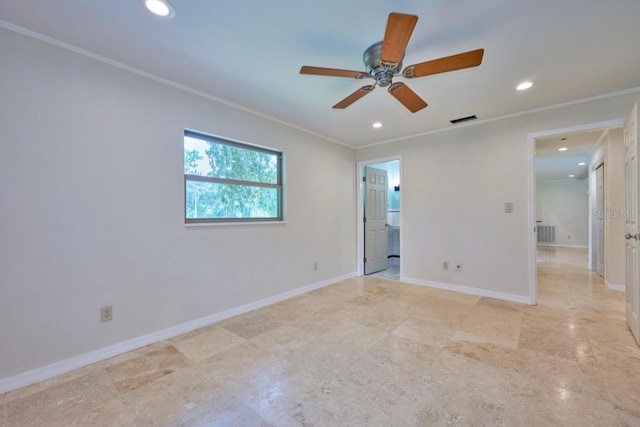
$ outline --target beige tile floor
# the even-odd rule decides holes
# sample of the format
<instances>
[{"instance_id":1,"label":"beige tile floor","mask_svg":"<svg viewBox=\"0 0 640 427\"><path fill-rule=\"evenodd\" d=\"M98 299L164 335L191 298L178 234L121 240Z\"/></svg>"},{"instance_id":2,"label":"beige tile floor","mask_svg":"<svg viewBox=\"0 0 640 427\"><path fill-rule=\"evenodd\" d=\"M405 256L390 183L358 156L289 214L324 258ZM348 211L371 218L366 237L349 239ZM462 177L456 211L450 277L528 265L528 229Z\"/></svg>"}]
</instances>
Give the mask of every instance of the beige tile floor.
<instances>
[{"instance_id":1,"label":"beige tile floor","mask_svg":"<svg viewBox=\"0 0 640 427\"><path fill-rule=\"evenodd\" d=\"M0 426L212 426L332 426L336 425L391 426L468 425L541 426L560 425L591 426L640 425L640 349L635 343L624 321L624 294L606 290L600 277L586 270L586 251L546 249L539 254L539 305L534 307L415 286L373 277L353 279L160 343L0 396Z\"/></svg>"}]
</instances>

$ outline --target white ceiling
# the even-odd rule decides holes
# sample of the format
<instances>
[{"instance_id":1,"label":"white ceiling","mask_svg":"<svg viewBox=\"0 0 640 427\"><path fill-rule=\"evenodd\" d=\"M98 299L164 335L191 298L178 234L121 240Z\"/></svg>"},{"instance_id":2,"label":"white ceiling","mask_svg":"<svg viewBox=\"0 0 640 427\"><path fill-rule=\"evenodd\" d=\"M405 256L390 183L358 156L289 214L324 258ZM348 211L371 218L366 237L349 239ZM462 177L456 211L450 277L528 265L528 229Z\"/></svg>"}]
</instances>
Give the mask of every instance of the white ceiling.
<instances>
[{"instance_id":1,"label":"white ceiling","mask_svg":"<svg viewBox=\"0 0 640 427\"><path fill-rule=\"evenodd\" d=\"M324 1L246 0L240 1L172 0L177 16L169 20L155 17L144 11L139 0L0 0L0 25L27 29L197 90L355 148L453 126L449 120L474 114L481 120L640 86L640 0L492 0L488 1L466 0L376 0ZM300 65L363 70L362 54L367 47L383 37L388 14L393 11L418 15L419 20L405 54L404 66L479 48L485 48L484 63L479 67L405 82L429 103L429 107L413 115L381 88L342 111L330 107L363 85L363 81L299 75ZM535 79L536 85L528 92L516 92L514 86L523 79ZM371 129L371 123L378 120L385 126L378 130Z\"/></svg>"},{"instance_id":2,"label":"white ceiling","mask_svg":"<svg viewBox=\"0 0 640 427\"><path fill-rule=\"evenodd\" d=\"M575 175L575 179L583 179L587 177L590 159L593 149L606 130L598 130L576 134L558 135L553 137L537 139L535 148L536 156L536 180L547 180L570 179L568 175ZM563 146L568 149L561 152L557 150ZM581 166L577 164L584 161L586 165Z\"/></svg>"}]
</instances>

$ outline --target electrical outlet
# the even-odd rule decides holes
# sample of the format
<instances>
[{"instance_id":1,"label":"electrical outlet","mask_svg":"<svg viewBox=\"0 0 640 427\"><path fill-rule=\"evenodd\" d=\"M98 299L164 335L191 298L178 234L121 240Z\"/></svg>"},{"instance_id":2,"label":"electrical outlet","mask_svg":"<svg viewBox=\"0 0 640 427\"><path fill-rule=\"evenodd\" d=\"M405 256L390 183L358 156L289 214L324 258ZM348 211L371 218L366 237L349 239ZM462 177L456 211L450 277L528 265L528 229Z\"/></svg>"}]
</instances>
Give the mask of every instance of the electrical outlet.
<instances>
[{"instance_id":1,"label":"electrical outlet","mask_svg":"<svg viewBox=\"0 0 640 427\"><path fill-rule=\"evenodd\" d=\"M449 268L449 263L448 261L444 261L442 264L443 271L444 270L448 270Z\"/></svg>"},{"instance_id":2,"label":"electrical outlet","mask_svg":"<svg viewBox=\"0 0 640 427\"><path fill-rule=\"evenodd\" d=\"M100 318L101 322L104 322L111 321L113 317L113 312L111 304L110 306L101 307L100 312Z\"/></svg>"},{"instance_id":3,"label":"electrical outlet","mask_svg":"<svg viewBox=\"0 0 640 427\"><path fill-rule=\"evenodd\" d=\"M318 262L316 261L314 261L313 265L313 269L316 270L318 270Z\"/></svg>"},{"instance_id":4,"label":"electrical outlet","mask_svg":"<svg viewBox=\"0 0 640 427\"><path fill-rule=\"evenodd\" d=\"M454 271L461 272L462 270L462 269L461 265L456 265L456 270Z\"/></svg>"}]
</instances>

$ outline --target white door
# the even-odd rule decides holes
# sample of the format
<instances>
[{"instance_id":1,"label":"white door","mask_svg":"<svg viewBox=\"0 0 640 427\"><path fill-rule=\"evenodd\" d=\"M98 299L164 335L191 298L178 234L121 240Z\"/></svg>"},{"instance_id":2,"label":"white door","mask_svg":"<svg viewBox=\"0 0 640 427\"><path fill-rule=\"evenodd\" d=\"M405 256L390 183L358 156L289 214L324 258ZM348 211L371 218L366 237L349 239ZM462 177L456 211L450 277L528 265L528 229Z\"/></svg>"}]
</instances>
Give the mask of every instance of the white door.
<instances>
[{"instance_id":1,"label":"white door","mask_svg":"<svg viewBox=\"0 0 640 427\"><path fill-rule=\"evenodd\" d=\"M364 270L365 274L371 274L388 268L387 203L388 179L386 171L370 167L365 167L364 187L365 201L365 217L363 218L365 231L365 239Z\"/></svg>"},{"instance_id":2,"label":"white door","mask_svg":"<svg viewBox=\"0 0 640 427\"><path fill-rule=\"evenodd\" d=\"M626 253L626 280L625 284L626 292L626 313L627 321L636 340L640 345L640 299L638 269L638 252L637 248L638 238L638 163L637 125L638 117L638 107L636 103L627 119L624 126L625 162L625 231Z\"/></svg>"},{"instance_id":3,"label":"white door","mask_svg":"<svg viewBox=\"0 0 640 427\"><path fill-rule=\"evenodd\" d=\"M604 163L596 169L596 207L599 213L594 222L595 230L596 271L604 278Z\"/></svg>"}]
</instances>

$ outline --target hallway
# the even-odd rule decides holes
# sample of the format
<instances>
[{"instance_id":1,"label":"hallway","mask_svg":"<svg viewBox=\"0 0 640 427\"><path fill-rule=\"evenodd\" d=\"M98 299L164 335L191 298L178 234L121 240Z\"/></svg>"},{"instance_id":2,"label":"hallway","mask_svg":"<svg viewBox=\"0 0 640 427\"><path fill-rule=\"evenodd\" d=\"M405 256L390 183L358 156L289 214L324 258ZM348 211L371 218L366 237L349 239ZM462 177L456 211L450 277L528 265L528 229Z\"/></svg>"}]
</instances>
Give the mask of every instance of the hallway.
<instances>
[{"instance_id":1,"label":"hallway","mask_svg":"<svg viewBox=\"0 0 640 427\"><path fill-rule=\"evenodd\" d=\"M538 306L526 308L521 333L519 348L530 348L545 356L538 360L539 367L535 371L543 378L552 378L558 387L556 398L560 401L564 399L565 388L589 395L600 396L619 409L623 409L622 425L638 425L640 421L640 350L627 325L625 315L625 293L607 290L602 278L598 274L587 269L588 254L586 249L575 249L538 247ZM539 363L550 356L557 361L563 359L570 362L561 369L559 365L547 365Z\"/></svg>"}]
</instances>

